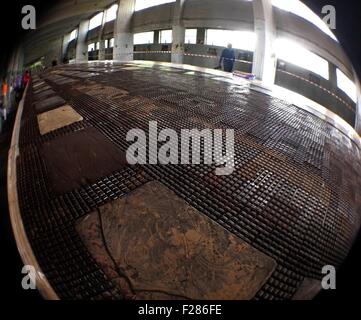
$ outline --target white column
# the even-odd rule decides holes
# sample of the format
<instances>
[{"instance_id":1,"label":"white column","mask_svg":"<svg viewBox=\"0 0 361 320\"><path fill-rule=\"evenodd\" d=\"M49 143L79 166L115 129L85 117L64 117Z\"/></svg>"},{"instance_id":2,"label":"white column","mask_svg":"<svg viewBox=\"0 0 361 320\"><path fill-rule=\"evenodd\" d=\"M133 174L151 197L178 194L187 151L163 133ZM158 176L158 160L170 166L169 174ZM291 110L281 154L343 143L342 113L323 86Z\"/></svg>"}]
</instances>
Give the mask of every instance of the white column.
<instances>
[{"instance_id":1,"label":"white column","mask_svg":"<svg viewBox=\"0 0 361 320\"><path fill-rule=\"evenodd\" d=\"M86 40L89 27L89 20L83 20L85 21L81 21L78 30L78 34L76 46L76 59L75 57L76 62L84 62L88 61L88 48Z\"/></svg>"},{"instance_id":2,"label":"white column","mask_svg":"<svg viewBox=\"0 0 361 320\"><path fill-rule=\"evenodd\" d=\"M105 60L105 40L101 39L99 39L99 53L98 60Z\"/></svg>"},{"instance_id":3,"label":"white column","mask_svg":"<svg viewBox=\"0 0 361 320\"><path fill-rule=\"evenodd\" d=\"M132 30L131 21L135 8L135 0L120 0L119 3L117 15L114 28L114 38L113 59L119 61L130 61L134 60L133 55L133 34Z\"/></svg>"},{"instance_id":4,"label":"white column","mask_svg":"<svg viewBox=\"0 0 361 320\"><path fill-rule=\"evenodd\" d=\"M70 34L67 34L63 36L62 49L61 64L63 61L63 59L67 56L67 52L69 41L70 43Z\"/></svg>"},{"instance_id":5,"label":"white column","mask_svg":"<svg viewBox=\"0 0 361 320\"><path fill-rule=\"evenodd\" d=\"M185 28L183 24L182 13L185 0L177 0L175 4L173 23L172 32L172 36L173 40L172 43L172 48L171 59L172 63L183 64L184 55L185 33Z\"/></svg>"},{"instance_id":6,"label":"white column","mask_svg":"<svg viewBox=\"0 0 361 320\"><path fill-rule=\"evenodd\" d=\"M357 133L361 136L361 83L356 73L354 71L355 83L357 91L357 95L356 112L356 118L355 129Z\"/></svg>"},{"instance_id":7,"label":"white column","mask_svg":"<svg viewBox=\"0 0 361 320\"><path fill-rule=\"evenodd\" d=\"M104 12L102 22L101 29L100 29L98 41L99 41L99 47L98 60L105 60L105 40L103 39L103 35L105 23L106 17L106 12Z\"/></svg>"},{"instance_id":8,"label":"white column","mask_svg":"<svg viewBox=\"0 0 361 320\"><path fill-rule=\"evenodd\" d=\"M337 67L332 63L330 62L328 63L329 67L329 80L332 86L332 89L336 91L337 89Z\"/></svg>"},{"instance_id":9,"label":"white column","mask_svg":"<svg viewBox=\"0 0 361 320\"><path fill-rule=\"evenodd\" d=\"M273 86L275 79L277 58L276 57L274 45L276 38L276 28L271 0L253 0L253 1L255 32L257 36L257 44L253 60L253 72L258 80L259 80L266 86Z\"/></svg>"}]
</instances>

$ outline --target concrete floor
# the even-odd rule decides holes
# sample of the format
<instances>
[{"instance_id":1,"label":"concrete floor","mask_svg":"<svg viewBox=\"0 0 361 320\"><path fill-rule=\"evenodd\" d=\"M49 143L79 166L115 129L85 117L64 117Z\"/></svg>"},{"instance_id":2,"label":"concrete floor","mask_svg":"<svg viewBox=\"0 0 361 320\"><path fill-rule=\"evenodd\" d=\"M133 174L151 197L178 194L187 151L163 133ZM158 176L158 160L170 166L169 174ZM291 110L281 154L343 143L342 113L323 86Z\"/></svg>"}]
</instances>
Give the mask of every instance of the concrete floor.
<instances>
[{"instance_id":1,"label":"concrete floor","mask_svg":"<svg viewBox=\"0 0 361 320\"><path fill-rule=\"evenodd\" d=\"M17 185L21 215L30 245L42 270L58 297L66 299L159 299L163 298L180 299L276 299L309 298L319 291L322 266L330 264L338 267L346 257L359 229L361 166L359 146L333 125L304 110L282 100L252 90L246 81L235 83L224 75L172 68L163 65L98 63L62 66L47 71L34 78L25 102L19 139L20 153L17 163ZM178 131L183 128L231 128L235 130L235 172L230 176L218 177L214 175L215 166L202 164L198 166L127 165L123 160L129 144L125 138L129 129L140 128L147 130L149 121L158 121L160 128L170 128ZM41 135L39 128L39 116L65 106L71 107L71 114L66 114L64 128L47 116L47 130ZM135 216L137 212L147 212L155 217L165 215L160 221ZM185 248L197 248L201 244L214 250L198 252L194 249L188 252ZM184 219L185 212L193 211L194 218ZM134 205L124 208L124 198ZM182 266L192 266L178 273ZM172 280L168 274L178 274ZM157 200L157 194L165 195Z\"/></svg>"}]
</instances>

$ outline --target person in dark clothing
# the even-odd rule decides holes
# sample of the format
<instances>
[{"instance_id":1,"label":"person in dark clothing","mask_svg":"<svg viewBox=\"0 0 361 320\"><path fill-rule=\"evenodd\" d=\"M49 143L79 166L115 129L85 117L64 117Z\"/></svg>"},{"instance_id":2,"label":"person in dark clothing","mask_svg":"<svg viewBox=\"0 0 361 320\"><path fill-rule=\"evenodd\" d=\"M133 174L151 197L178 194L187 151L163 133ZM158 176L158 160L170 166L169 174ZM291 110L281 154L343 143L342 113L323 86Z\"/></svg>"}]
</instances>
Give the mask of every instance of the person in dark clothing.
<instances>
[{"instance_id":1,"label":"person in dark clothing","mask_svg":"<svg viewBox=\"0 0 361 320\"><path fill-rule=\"evenodd\" d=\"M222 66L222 62L223 60L223 65L224 71L228 72L232 72L233 70L235 59L235 53L233 49L232 48L232 44L228 44L228 46L227 48L223 50L220 61L219 65Z\"/></svg>"}]
</instances>

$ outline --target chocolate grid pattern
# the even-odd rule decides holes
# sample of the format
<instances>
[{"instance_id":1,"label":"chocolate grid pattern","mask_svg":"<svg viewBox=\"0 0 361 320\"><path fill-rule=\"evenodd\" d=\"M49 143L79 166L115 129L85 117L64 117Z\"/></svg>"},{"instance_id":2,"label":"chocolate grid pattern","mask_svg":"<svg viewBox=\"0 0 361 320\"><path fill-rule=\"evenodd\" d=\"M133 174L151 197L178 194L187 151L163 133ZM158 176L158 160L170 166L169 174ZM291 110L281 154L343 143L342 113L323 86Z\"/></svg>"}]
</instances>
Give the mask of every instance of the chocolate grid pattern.
<instances>
[{"instance_id":1,"label":"chocolate grid pattern","mask_svg":"<svg viewBox=\"0 0 361 320\"><path fill-rule=\"evenodd\" d=\"M233 233L276 260L277 269L254 299L290 299L305 277L320 279L321 267L327 264L339 266L348 253L359 224L360 201L357 192L361 181L359 151L351 141L331 125L307 112L285 102L253 91L246 85L240 86L218 81L197 72L191 76L182 70L169 70L158 66L136 70L122 70L122 65L108 66L101 65L84 67L68 66L57 68L57 75L50 71L40 76L85 119L82 123L63 128L41 137L31 107L34 92L29 92L26 102L28 110L23 116L24 125L21 130L21 155L18 165L20 203L23 218L30 242L45 274L61 298L121 298L120 294L88 254L73 228L74 221L101 205L125 195L150 180L160 181L193 206ZM140 128L147 131L150 120L158 120L158 129L171 128L178 132L184 128L231 128L235 130L235 171L231 176L219 177L214 175L215 166L198 165L154 166L149 165L128 167L85 188L55 197L47 180L45 165L38 153L38 147L44 142L89 126L95 127L125 152L128 147L125 137L129 129ZM98 83L128 91L129 95L113 99L88 95L83 86L96 88ZM74 248L74 253L64 253L64 248ZM87 264L89 270L78 267ZM88 274L93 275L94 281L89 280ZM73 277L63 276L69 271ZM201 145L201 155L205 151Z\"/></svg>"}]
</instances>

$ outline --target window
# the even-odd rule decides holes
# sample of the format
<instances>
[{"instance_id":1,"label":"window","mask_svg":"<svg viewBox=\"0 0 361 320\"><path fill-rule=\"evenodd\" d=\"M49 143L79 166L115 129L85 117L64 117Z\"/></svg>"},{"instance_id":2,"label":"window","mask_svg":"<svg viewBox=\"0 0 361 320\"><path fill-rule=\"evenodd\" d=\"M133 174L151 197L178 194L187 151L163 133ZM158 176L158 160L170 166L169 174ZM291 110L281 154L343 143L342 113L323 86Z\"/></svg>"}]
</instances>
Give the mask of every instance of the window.
<instances>
[{"instance_id":1,"label":"window","mask_svg":"<svg viewBox=\"0 0 361 320\"><path fill-rule=\"evenodd\" d=\"M114 46L114 38L111 38L109 41L109 48L113 48Z\"/></svg>"},{"instance_id":2,"label":"window","mask_svg":"<svg viewBox=\"0 0 361 320\"><path fill-rule=\"evenodd\" d=\"M108 49L109 40L107 39L105 40L104 41L104 48L107 49Z\"/></svg>"},{"instance_id":3,"label":"window","mask_svg":"<svg viewBox=\"0 0 361 320\"><path fill-rule=\"evenodd\" d=\"M245 50L250 51L254 51L256 46L256 40L257 38L255 32L243 31L238 31L215 29L208 29L206 33L206 44L209 45L226 47L229 43L232 44L233 48Z\"/></svg>"},{"instance_id":4,"label":"window","mask_svg":"<svg viewBox=\"0 0 361 320\"><path fill-rule=\"evenodd\" d=\"M292 13L299 16L313 24L337 42L337 39L324 21L318 16L309 8L299 0L272 0L272 5L281 9Z\"/></svg>"},{"instance_id":5,"label":"window","mask_svg":"<svg viewBox=\"0 0 361 320\"><path fill-rule=\"evenodd\" d=\"M88 52L94 51L95 49L95 43L91 43L93 44L89 44L88 47Z\"/></svg>"},{"instance_id":6,"label":"window","mask_svg":"<svg viewBox=\"0 0 361 320\"><path fill-rule=\"evenodd\" d=\"M136 0L135 11L139 11L147 8L163 4L175 2L177 0Z\"/></svg>"},{"instance_id":7,"label":"window","mask_svg":"<svg viewBox=\"0 0 361 320\"><path fill-rule=\"evenodd\" d=\"M185 34L185 43L188 44L196 44L197 42L197 29L186 29Z\"/></svg>"},{"instance_id":8,"label":"window","mask_svg":"<svg viewBox=\"0 0 361 320\"><path fill-rule=\"evenodd\" d=\"M341 70L337 69L337 84L339 88L343 91L356 103L357 103L357 91L355 83L344 74Z\"/></svg>"},{"instance_id":9,"label":"window","mask_svg":"<svg viewBox=\"0 0 361 320\"><path fill-rule=\"evenodd\" d=\"M97 42L96 45L96 50L99 50L100 48L100 42Z\"/></svg>"},{"instance_id":10,"label":"window","mask_svg":"<svg viewBox=\"0 0 361 320\"><path fill-rule=\"evenodd\" d=\"M140 33L134 34L134 43L135 45L140 44L145 44L154 43L154 32L143 32L145 33Z\"/></svg>"},{"instance_id":11,"label":"window","mask_svg":"<svg viewBox=\"0 0 361 320\"><path fill-rule=\"evenodd\" d=\"M69 42L77 38L77 32L78 32L76 28L75 30L73 30L70 34Z\"/></svg>"},{"instance_id":12,"label":"window","mask_svg":"<svg viewBox=\"0 0 361 320\"><path fill-rule=\"evenodd\" d=\"M294 42L287 39L277 39L275 45L277 57L280 59L298 66L304 69L306 69L319 75L328 80L329 78L329 70L328 61L306 49Z\"/></svg>"},{"instance_id":13,"label":"window","mask_svg":"<svg viewBox=\"0 0 361 320\"><path fill-rule=\"evenodd\" d=\"M89 29L87 30L91 30L101 25L102 23L103 16L103 12L101 12L99 13L92 18L90 20L89 25Z\"/></svg>"},{"instance_id":14,"label":"window","mask_svg":"<svg viewBox=\"0 0 361 320\"><path fill-rule=\"evenodd\" d=\"M160 30L159 40L161 44L165 44L172 43L172 30L162 30L161 32Z\"/></svg>"},{"instance_id":15,"label":"window","mask_svg":"<svg viewBox=\"0 0 361 320\"><path fill-rule=\"evenodd\" d=\"M106 10L106 13L105 22L109 22L115 20L117 16L118 5L116 4L114 4L114 5L110 7L110 8Z\"/></svg>"}]
</instances>

